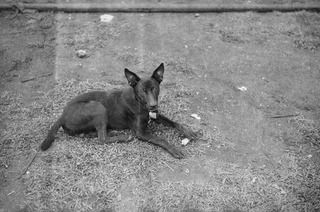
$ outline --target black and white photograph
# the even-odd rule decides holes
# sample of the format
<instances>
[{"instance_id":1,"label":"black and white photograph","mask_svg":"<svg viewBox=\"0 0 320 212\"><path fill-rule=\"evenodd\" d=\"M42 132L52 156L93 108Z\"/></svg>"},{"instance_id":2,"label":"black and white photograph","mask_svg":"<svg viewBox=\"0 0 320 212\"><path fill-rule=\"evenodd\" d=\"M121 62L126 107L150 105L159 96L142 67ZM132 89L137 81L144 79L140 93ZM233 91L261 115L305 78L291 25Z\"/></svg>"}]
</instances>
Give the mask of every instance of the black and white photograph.
<instances>
[{"instance_id":1,"label":"black and white photograph","mask_svg":"<svg viewBox=\"0 0 320 212\"><path fill-rule=\"evenodd\" d=\"M320 211L320 0L0 0L0 212L315 212Z\"/></svg>"}]
</instances>

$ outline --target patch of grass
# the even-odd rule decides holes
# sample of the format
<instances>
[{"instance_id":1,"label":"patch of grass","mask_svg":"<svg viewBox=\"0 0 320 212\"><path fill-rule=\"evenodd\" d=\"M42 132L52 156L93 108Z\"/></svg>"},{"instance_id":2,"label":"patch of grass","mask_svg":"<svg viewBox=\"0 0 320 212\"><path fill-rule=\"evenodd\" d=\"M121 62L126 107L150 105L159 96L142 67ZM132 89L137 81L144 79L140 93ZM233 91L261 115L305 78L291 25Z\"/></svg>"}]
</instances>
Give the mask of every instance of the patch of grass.
<instances>
[{"instance_id":1,"label":"patch of grass","mask_svg":"<svg viewBox=\"0 0 320 212\"><path fill-rule=\"evenodd\" d=\"M313 120L307 119L301 116L295 117L297 118L292 119L292 123L295 124L295 125L297 129L300 133L302 137L301 142L305 143L306 144L310 144L315 148L316 148L320 149L320 131L319 127Z\"/></svg>"},{"instance_id":2,"label":"patch of grass","mask_svg":"<svg viewBox=\"0 0 320 212\"><path fill-rule=\"evenodd\" d=\"M319 29L320 21L320 15L316 13L305 12L301 12L296 15L296 19L297 21L300 25L300 33L298 37L296 38L294 42L297 48L305 49L315 51L313 50L318 50L320 47L320 27Z\"/></svg>"},{"instance_id":3,"label":"patch of grass","mask_svg":"<svg viewBox=\"0 0 320 212\"><path fill-rule=\"evenodd\" d=\"M33 211L100 211L104 209L112 211L186 211L194 209L198 211L221 211L229 209L238 209L244 211L300 211L306 209L310 211L320 208L318 199L320 182L318 178L319 170L306 160L292 153L285 153L276 167L241 166L236 164L224 162L213 156L206 153L217 139L223 139L215 132L204 132L203 137L205 141L192 143L184 147L180 146L181 137L175 130L152 124L151 128L169 141L183 150L187 159L177 160L161 149L150 144L135 139L129 143L120 143L99 145L97 138L79 137L71 137L60 131L54 144L48 151L42 152L30 167L27 174L23 176L22 180L26 187L24 191L26 198L25 204ZM1 113L9 119L7 129L3 132L1 158L7 158L12 154L20 154L26 158L34 152L29 149L35 149L44 138L50 126L61 113L67 101L78 94L90 90L105 90L115 87L105 83L68 81L58 83L54 89L47 93L43 93L32 105L25 106L20 102L21 97L11 92L3 92L1 96ZM182 86L174 84L167 86L167 91L162 94L160 103L163 113L175 120L190 126L195 130L200 130L193 126L190 116L189 99L194 95L193 91ZM121 131L125 134L130 131Z\"/></svg>"},{"instance_id":4,"label":"patch of grass","mask_svg":"<svg viewBox=\"0 0 320 212\"><path fill-rule=\"evenodd\" d=\"M168 61L167 64L167 66L171 66L173 70L178 73L192 76L195 75L195 67L192 67L194 66L188 64L187 60L183 57L179 57L175 58L169 58L164 61Z\"/></svg>"}]
</instances>

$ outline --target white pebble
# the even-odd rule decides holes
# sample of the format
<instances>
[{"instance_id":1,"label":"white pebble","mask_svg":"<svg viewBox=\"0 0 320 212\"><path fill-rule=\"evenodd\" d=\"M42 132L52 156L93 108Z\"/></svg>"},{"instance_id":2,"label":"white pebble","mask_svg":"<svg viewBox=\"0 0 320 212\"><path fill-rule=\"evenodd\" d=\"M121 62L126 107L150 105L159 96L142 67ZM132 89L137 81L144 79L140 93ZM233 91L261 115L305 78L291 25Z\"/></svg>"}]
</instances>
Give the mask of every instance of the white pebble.
<instances>
[{"instance_id":1,"label":"white pebble","mask_svg":"<svg viewBox=\"0 0 320 212\"><path fill-rule=\"evenodd\" d=\"M243 91L247 91L247 87L243 86L237 88L240 89L238 90L245 92Z\"/></svg>"},{"instance_id":2,"label":"white pebble","mask_svg":"<svg viewBox=\"0 0 320 212\"><path fill-rule=\"evenodd\" d=\"M184 138L181 142L181 144L185 146L186 145L188 144L190 140L188 138Z\"/></svg>"},{"instance_id":3,"label":"white pebble","mask_svg":"<svg viewBox=\"0 0 320 212\"><path fill-rule=\"evenodd\" d=\"M76 54L79 58L83 58L87 56L87 52L84 50L78 50L77 49Z\"/></svg>"},{"instance_id":4,"label":"white pebble","mask_svg":"<svg viewBox=\"0 0 320 212\"><path fill-rule=\"evenodd\" d=\"M100 17L100 21L103 22L107 23L111 22L114 16L107 14L102 15Z\"/></svg>"},{"instance_id":5,"label":"white pebble","mask_svg":"<svg viewBox=\"0 0 320 212\"><path fill-rule=\"evenodd\" d=\"M194 119L200 120L202 118L197 114L191 114L191 117L196 118Z\"/></svg>"}]
</instances>

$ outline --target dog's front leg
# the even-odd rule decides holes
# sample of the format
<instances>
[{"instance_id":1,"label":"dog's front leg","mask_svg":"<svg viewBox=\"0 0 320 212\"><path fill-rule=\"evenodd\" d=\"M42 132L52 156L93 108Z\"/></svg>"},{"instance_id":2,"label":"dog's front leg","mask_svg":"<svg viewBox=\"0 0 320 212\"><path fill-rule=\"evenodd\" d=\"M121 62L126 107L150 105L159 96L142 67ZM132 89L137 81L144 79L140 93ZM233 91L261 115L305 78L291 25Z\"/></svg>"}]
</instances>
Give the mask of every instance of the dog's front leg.
<instances>
[{"instance_id":1,"label":"dog's front leg","mask_svg":"<svg viewBox=\"0 0 320 212\"><path fill-rule=\"evenodd\" d=\"M161 114L158 114L157 118L154 120L158 123L162 123L161 124L174 128L175 128L181 133L185 136L191 140L194 140L197 136L197 134L189 129L188 129L180 124L171 120L165 116Z\"/></svg>"},{"instance_id":2,"label":"dog's front leg","mask_svg":"<svg viewBox=\"0 0 320 212\"><path fill-rule=\"evenodd\" d=\"M174 157L178 159L182 159L184 157L183 153L174 146L168 143L165 139L157 137L158 136L153 136L152 134L148 133L146 134L137 134L137 137L142 140L145 141L149 142L153 144L161 147L167 151Z\"/></svg>"},{"instance_id":3,"label":"dog's front leg","mask_svg":"<svg viewBox=\"0 0 320 212\"><path fill-rule=\"evenodd\" d=\"M174 157L180 159L184 157L183 153L174 146L168 143L165 139L152 135L148 128L147 127L147 121L138 120L137 123L136 130L135 128L135 133L138 139L149 142L153 144L161 147L167 151Z\"/></svg>"}]
</instances>

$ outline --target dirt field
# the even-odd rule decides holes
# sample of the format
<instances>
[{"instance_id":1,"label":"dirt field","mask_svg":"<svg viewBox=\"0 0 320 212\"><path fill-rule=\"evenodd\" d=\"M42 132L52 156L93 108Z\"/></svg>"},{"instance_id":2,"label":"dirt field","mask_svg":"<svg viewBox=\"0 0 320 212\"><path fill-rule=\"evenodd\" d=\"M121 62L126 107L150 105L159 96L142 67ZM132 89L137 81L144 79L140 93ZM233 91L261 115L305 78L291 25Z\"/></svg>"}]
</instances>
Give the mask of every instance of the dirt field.
<instances>
[{"instance_id":1,"label":"dirt field","mask_svg":"<svg viewBox=\"0 0 320 212\"><path fill-rule=\"evenodd\" d=\"M320 14L307 12L258 14L254 13L191 14L111 14L115 17L108 23L100 22L100 14L31 13L17 14L1 11L0 16L0 89L0 146L0 211L200 211L320 211L320 127ZM69 137L60 130L54 144L49 150L40 154L22 177L17 178L34 154L35 150L44 138L49 128L61 113L65 103L77 94L85 91L127 86L123 71L125 67L143 76L149 75L161 62L165 62L165 74L160 97L160 109L165 115L202 133L199 140L182 147L180 134L166 127L151 125L152 129L184 151L186 158L178 161L161 149L136 139L128 144L99 145L97 139L85 136ZM87 51L87 58L78 58L75 52L80 49ZM190 117L194 113L199 114L201 121Z\"/></svg>"}]
</instances>

